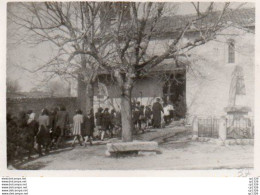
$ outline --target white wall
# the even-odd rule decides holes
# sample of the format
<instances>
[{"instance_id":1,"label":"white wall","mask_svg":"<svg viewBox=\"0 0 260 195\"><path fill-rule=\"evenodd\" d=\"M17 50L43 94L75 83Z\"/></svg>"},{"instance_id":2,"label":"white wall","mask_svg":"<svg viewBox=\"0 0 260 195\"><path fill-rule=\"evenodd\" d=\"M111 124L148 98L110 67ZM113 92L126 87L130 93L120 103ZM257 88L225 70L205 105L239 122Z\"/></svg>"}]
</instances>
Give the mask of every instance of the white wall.
<instances>
[{"instance_id":1,"label":"white wall","mask_svg":"<svg viewBox=\"0 0 260 195\"><path fill-rule=\"evenodd\" d=\"M253 115L254 109L254 34L245 31L234 27L230 27L220 32L215 41L211 41L195 49L191 53L191 60L192 62L187 72L186 94L188 110L188 114L192 116L194 115L205 116L213 115L220 116L226 114L223 109L228 105L230 82L231 84L231 76L235 66L238 65L244 68L244 76L246 91L245 106L251 107L252 111L249 115ZM231 38L235 40L235 63L229 64L228 61L228 47L227 40Z\"/></svg>"}]
</instances>

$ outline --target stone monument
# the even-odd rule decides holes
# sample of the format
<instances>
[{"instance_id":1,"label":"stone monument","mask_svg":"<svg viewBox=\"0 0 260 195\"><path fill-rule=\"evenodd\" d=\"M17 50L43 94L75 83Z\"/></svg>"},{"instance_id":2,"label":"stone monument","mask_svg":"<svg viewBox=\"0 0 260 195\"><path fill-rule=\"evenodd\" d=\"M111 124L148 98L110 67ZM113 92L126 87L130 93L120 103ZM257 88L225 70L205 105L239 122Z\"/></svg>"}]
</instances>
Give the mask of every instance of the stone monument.
<instances>
[{"instance_id":1,"label":"stone monument","mask_svg":"<svg viewBox=\"0 0 260 195\"><path fill-rule=\"evenodd\" d=\"M232 74L232 78L230 86L228 106L224 109L227 114L227 138L244 138L250 135L247 135L248 132L247 125L249 119L247 117L249 111L250 113L251 109L251 108L247 106L244 100L245 100L246 96L246 89L244 79L243 69L242 67L237 65L237 67L236 65Z\"/></svg>"}]
</instances>

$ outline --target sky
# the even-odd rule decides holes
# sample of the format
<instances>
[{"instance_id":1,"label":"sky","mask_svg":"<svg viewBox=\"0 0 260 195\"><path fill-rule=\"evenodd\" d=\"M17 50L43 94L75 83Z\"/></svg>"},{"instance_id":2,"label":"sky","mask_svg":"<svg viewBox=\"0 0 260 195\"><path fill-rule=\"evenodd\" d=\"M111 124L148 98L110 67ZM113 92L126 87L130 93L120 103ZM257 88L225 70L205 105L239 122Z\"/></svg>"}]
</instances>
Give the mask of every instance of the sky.
<instances>
[{"instance_id":1,"label":"sky","mask_svg":"<svg viewBox=\"0 0 260 195\"><path fill-rule=\"evenodd\" d=\"M52 47L47 43L36 46L33 46L25 43L21 44L14 44L15 39L13 35L17 33L17 26L13 23L8 22L7 25L7 78L13 80L18 80L21 87L21 91L29 91L37 85L38 85L44 76L44 73L30 73L42 64L48 61L52 56L54 52ZM195 11L191 3L178 3L178 9L177 14L182 15L190 14L194 14ZM244 5L243 4L243 8L249 8L254 7L254 3L248 3ZM237 8L242 3L233 3L230 8ZM216 3L217 9L221 9L224 3ZM202 9L207 7L208 3L202 3L201 6ZM20 67L25 67L26 69L22 68ZM15 6L15 4L12 5Z\"/></svg>"}]
</instances>

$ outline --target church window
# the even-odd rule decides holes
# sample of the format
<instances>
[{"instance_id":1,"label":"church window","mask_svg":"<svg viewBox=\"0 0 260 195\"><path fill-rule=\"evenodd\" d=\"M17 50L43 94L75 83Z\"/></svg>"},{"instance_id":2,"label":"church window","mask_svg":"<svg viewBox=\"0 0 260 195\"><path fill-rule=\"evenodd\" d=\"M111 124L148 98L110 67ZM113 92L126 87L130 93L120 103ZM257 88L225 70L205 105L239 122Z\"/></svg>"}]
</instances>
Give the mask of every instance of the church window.
<instances>
[{"instance_id":1,"label":"church window","mask_svg":"<svg viewBox=\"0 0 260 195\"><path fill-rule=\"evenodd\" d=\"M235 41L231 39L228 41L228 63L235 63Z\"/></svg>"}]
</instances>

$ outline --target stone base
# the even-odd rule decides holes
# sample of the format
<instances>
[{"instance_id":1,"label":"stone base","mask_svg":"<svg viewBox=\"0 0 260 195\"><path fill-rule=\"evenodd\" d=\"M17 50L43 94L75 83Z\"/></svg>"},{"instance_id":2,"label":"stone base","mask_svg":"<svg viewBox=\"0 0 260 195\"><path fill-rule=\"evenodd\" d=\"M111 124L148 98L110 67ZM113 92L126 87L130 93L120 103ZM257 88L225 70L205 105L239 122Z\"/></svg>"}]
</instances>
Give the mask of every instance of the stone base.
<instances>
[{"instance_id":1,"label":"stone base","mask_svg":"<svg viewBox=\"0 0 260 195\"><path fill-rule=\"evenodd\" d=\"M132 142L127 142L113 143L109 143L107 144L107 148L106 155L109 156L133 156L147 154L156 154L160 153L158 146L158 143L153 141L150 142L146 141L134 141Z\"/></svg>"}]
</instances>

